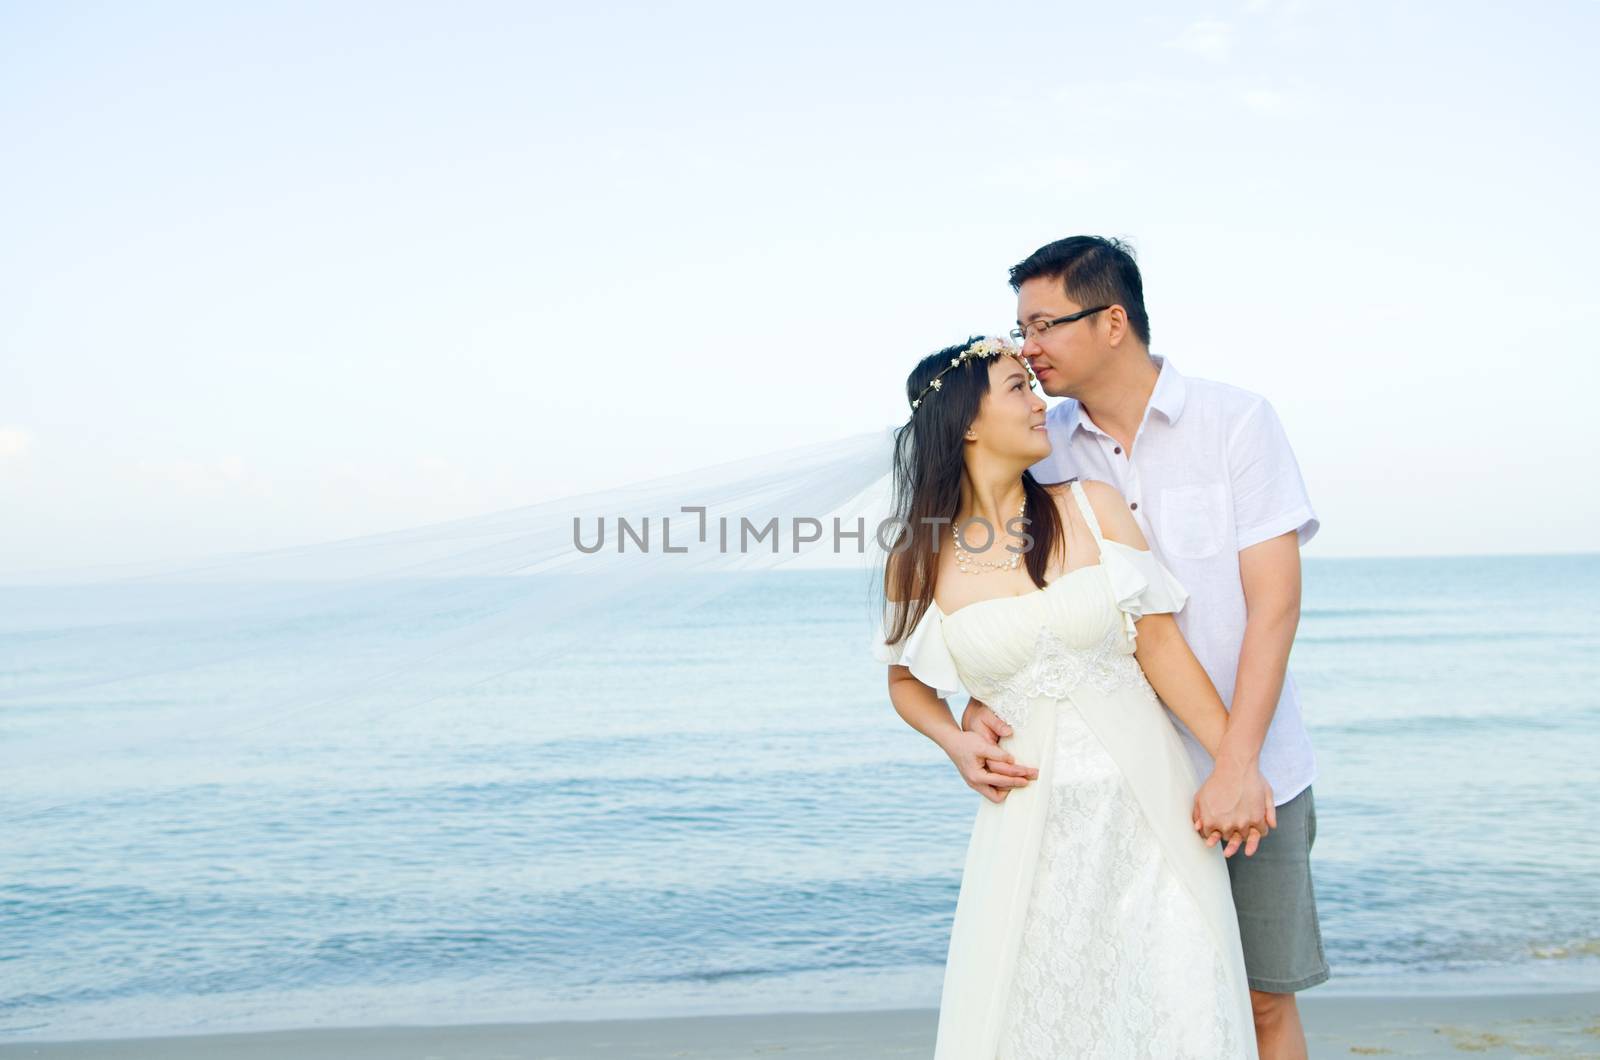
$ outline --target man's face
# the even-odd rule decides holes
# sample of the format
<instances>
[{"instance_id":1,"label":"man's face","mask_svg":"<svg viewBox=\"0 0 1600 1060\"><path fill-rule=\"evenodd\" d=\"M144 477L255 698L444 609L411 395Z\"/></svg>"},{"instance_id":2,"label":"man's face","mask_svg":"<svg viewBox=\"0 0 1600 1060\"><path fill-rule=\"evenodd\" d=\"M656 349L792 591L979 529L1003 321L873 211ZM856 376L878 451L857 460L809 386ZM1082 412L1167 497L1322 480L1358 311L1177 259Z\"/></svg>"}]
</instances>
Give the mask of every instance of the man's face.
<instances>
[{"instance_id":1,"label":"man's face","mask_svg":"<svg viewBox=\"0 0 1600 1060\"><path fill-rule=\"evenodd\" d=\"M1052 396L1076 396L1079 386L1099 369L1110 352L1096 326L1104 314L1097 314L1069 323L1057 325L1041 332L1029 334L1020 350L1032 367L1043 391ZM1017 324L1026 329L1030 322L1048 320L1076 313L1085 308L1067 296L1060 277L1037 277L1023 282L1018 291Z\"/></svg>"}]
</instances>

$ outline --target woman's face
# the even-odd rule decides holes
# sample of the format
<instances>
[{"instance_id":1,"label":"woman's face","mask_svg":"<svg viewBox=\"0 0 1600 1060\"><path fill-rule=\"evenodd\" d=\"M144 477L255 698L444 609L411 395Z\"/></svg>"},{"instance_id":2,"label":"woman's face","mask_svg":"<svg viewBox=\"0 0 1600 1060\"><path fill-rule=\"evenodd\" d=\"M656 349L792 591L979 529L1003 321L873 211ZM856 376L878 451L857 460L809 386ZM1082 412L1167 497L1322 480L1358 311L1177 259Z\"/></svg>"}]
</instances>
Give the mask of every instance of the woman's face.
<instances>
[{"instance_id":1,"label":"woman's face","mask_svg":"<svg viewBox=\"0 0 1600 1060\"><path fill-rule=\"evenodd\" d=\"M968 431L969 441L1001 459L1024 461L1030 465L1050 455L1051 445L1045 426L1046 405L1033 389L1027 369L1018 356L1002 355L993 358L989 365L989 390L982 398L979 410Z\"/></svg>"}]
</instances>

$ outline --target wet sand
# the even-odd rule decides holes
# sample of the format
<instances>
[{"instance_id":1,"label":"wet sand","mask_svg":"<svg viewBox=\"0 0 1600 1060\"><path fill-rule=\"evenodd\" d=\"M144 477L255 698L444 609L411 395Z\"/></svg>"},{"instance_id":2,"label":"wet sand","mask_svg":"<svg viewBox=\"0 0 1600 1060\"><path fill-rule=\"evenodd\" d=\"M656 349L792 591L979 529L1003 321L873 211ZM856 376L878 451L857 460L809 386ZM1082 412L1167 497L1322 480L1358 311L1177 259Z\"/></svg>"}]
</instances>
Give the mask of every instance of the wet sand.
<instances>
[{"instance_id":1,"label":"wet sand","mask_svg":"<svg viewBox=\"0 0 1600 1060\"><path fill-rule=\"evenodd\" d=\"M334 1028L84 1041L0 1043L2 1060L24 1057L147 1060L562 1060L566 1058L670 1058L702 1060L742 1057L829 1058L864 1060L931 1056L937 1015L929 1009L872 1012L773 1014L575 1022ZM1524 995L1450 998L1319 998L1309 991L1302 999L1311 1057L1600 1057L1600 993Z\"/></svg>"}]
</instances>

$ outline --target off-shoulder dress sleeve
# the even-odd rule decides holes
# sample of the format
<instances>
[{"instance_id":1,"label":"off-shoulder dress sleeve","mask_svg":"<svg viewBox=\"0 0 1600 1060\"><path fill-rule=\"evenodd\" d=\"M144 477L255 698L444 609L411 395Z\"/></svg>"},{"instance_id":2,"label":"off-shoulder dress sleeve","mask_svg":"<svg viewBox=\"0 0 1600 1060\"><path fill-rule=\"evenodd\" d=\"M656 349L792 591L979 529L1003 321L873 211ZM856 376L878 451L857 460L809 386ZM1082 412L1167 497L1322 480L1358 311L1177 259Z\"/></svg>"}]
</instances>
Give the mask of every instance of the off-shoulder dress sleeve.
<instances>
[{"instance_id":1,"label":"off-shoulder dress sleeve","mask_svg":"<svg viewBox=\"0 0 1600 1060\"><path fill-rule=\"evenodd\" d=\"M885 644L886 621L873 640L873 655L879 662L906 666L916 678L933 689L940 698L948 699L961 691L962 687L956 666L942 633L942 616L936 605L931 605L907 637L898 644Z\"/></svg>"},{"instance_id":2,"label":"off-shoulder dress sleeve","mask_svg":"<svg viewBox=\"0 0 1600 1060\"><path fill-rule=\"evenodd\" d=\"M1103 537L1099 543L1101 547L1101 559L1123 616L1124 630L1130 648L1136 643L1136 620L1148 614L1178 612L1186 605L1189 594L1173 573L1148 550L1139 549Z\"/></svg>"}]
</instances>

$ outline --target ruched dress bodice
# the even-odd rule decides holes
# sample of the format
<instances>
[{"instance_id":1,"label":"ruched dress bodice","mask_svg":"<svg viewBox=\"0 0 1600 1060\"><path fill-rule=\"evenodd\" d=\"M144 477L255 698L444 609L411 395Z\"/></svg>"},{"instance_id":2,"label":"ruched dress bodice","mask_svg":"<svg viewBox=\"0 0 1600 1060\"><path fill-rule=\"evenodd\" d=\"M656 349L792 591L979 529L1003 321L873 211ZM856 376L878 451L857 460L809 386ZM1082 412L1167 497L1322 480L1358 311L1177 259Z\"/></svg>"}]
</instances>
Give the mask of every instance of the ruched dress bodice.
<instances>
[{"instance_id":1,"label":"ruched dress bodice","mask_svg":"<svg viewBox=\"0 0 1600 1060\"><path fill-rule=\"evenodd\" d=\"M1106 694L1125 686L1137 687L1156 698L1132 653L1134 644L1128 635L1127 614L1116 606L1114 586L1104 562L1069 570L1042 590L1020 596L991 599L969 605L941 618L942 634L963 687L1015 727L1025 722L1032 702L1063 699L1085 681Z\"/></svg>"}]
</instances>

